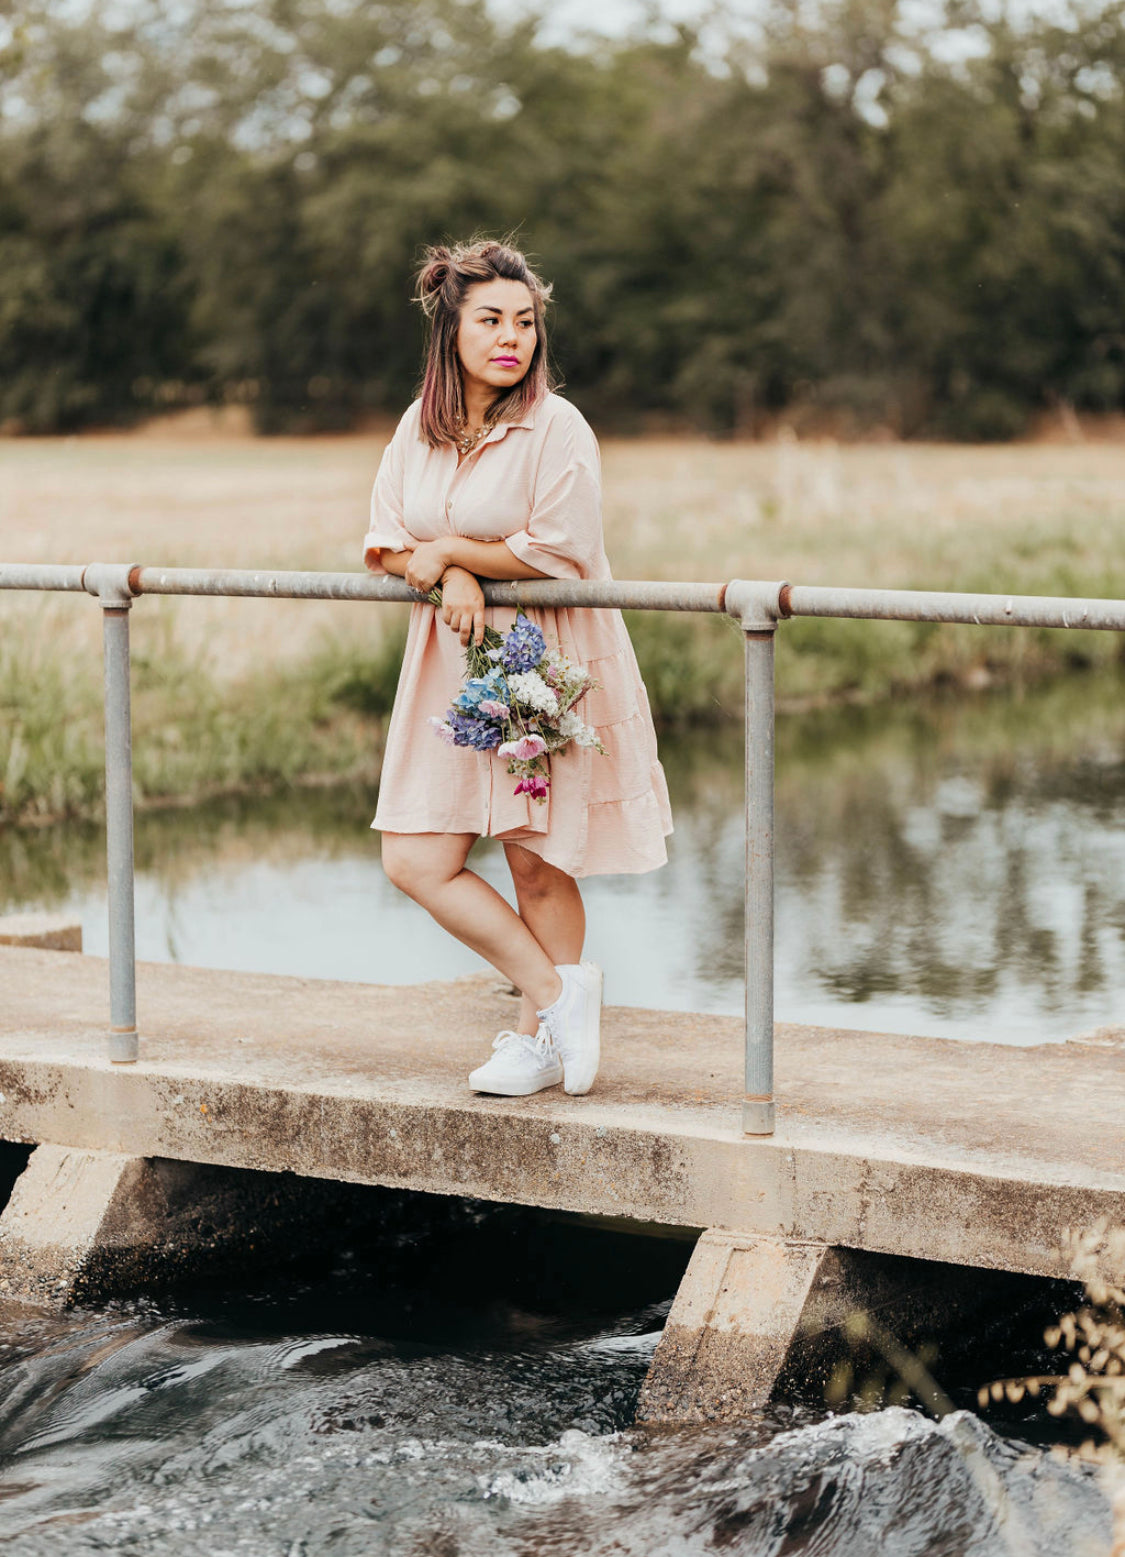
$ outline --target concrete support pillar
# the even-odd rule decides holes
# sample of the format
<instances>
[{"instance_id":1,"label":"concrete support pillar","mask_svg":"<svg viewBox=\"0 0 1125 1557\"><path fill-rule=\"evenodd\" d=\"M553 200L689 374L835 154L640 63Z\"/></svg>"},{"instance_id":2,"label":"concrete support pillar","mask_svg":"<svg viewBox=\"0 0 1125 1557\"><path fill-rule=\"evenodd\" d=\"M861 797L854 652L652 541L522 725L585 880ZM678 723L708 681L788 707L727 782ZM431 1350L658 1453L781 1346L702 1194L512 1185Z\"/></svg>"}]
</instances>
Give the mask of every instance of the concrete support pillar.
<instances>
[{"instance_id":1,"label":"concrete support pillar","mask_svg":"<svg viewBox=\"0 0 1125 1557\"><path fill-rule=\"evenodd\" d=\"M765 1404L773 1393L825 1391L843 1364L848 1378L862 1378L873 1364L888 1366L926 1407L939 1416L951 1406L918 1358L919 1350L937 1343L944 1357L965 1349L975 1328L973 1316L980 1312L1015 1312L1037 1279L1005 1272L712 1229L701 1235L683 1279L641 1393L638 1420L672 1422L735 1420Z\"/></svg>"},{"instance_id":2,"label":"concrete support pillar","mask_svg":"<svg viewBox=\"0 0 1125 1557\"><path fill-rule=\"evenodd\" d=\"M8 1205L0 1216L0 1299L16 1299L61 1307L190 1280L265 1270L333 1248L350 1231L382 1223L385 1202L363 1186L318 1179L43 1144L36 1147L14 1185Z\"/></svg>"},{"instance_id":3,"label":"concrete support pillar","mask_svg":"<svg viewBox=\"0 0 1125 1557\"><path fill-rule=\"evenodd\" d=\"M34 1150L0 1218L0 1296L63 1306L73 1301L107 1265L119 1266L161 1240L167 1219L167 1204L163 1189L149 1162L143 1158L41 1145Z\"/></svg>"},{"instance_id":4,"label":"concrete support pillar","mask_svg":"<svg viewBox=\"0 0 1125 1557\"><path fill-rule=\"evenodd\" d=\"M710 1229L700 1237L679 1289L642 1390L638 1410L638 1420L676 1422L736 1419L766 1402L784 1365L818 1274L830 1251L823 1245L785 1242Z\"/></svg>"}]
</instances>

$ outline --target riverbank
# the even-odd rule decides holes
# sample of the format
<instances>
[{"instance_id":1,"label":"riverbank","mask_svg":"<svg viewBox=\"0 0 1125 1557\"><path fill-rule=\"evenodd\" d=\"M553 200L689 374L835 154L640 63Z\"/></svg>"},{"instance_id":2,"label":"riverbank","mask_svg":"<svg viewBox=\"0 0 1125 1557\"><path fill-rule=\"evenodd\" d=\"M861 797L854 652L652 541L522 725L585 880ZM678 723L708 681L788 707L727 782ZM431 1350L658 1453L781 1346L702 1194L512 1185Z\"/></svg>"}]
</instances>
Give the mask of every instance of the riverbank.
<instances>
[{"instance_id":1,"label":"riverbank","mask_svg":"<svg viewBox=\"0 0 1125 1557\"><path fill-rule=\"evenodd\" d=\"M772 577L794 581L1074 595L1125 596L1125 448L1113 444L971 448L914 445L732 444L668 439L604 442L606 543L619 578ZM140 806L318 782L376 778L404 628L404 609L327 603L145 599L133 611L135 784ZM157 433L0 443L0 529L6 560L88 561L95 557L168 564L349 569L356 567L370 480L383 445L378 437L261 440ZM0 598L0 822L97 814L103 780L99 613L90 601L12 595ZM778 694L781 708L877 702L933 688L1036 684L1081 668L1119 663L1123 647L1116 635L808 620L785 623L778 636ZM737 627L723 620L636 613L629 621L657 721L667 731L738 720L742 703L742 656Z\"/></svg>"}]
</instances>

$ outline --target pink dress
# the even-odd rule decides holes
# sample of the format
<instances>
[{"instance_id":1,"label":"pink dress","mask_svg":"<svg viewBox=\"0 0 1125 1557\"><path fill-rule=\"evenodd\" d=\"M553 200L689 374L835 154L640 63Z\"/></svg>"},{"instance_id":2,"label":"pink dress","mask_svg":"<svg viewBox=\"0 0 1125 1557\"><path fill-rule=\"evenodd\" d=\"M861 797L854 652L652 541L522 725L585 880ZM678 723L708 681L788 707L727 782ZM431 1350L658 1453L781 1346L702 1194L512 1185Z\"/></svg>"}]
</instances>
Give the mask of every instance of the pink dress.
<instances>
[{"instance_id":1,"label":"pink dress","mask_svg":"<svg viewBox=\"0 0 1125 1557\"><path fill-rule=\"evenodd\" d=\"M573 745L550 759L550 795L544 804L515 793L505 758L444 745L426 721L444 714L466 672L461 642L430 603L413 604L406 645L386 743L374 829L405 833L474 833L517 842L571 876L645 872L666 863L665 836L672 831L671 811L646 692L623 620L616 609L527 608L525 613L568 658L586 667L600 684L577 705L583 718L597 729L606 754ZM383 455L375 481L365 549L403 550L450 533L483 541L504 540L518 558L555 579L610 579L602 536L599 450L591 429L571 403L551 393L523 421L498 424L459 466L453 446L430 448L419 435L420 401L407 409ZM503 633L515 620L512 608L488 608L485 620Z\"/></svg>"}]
</instances>

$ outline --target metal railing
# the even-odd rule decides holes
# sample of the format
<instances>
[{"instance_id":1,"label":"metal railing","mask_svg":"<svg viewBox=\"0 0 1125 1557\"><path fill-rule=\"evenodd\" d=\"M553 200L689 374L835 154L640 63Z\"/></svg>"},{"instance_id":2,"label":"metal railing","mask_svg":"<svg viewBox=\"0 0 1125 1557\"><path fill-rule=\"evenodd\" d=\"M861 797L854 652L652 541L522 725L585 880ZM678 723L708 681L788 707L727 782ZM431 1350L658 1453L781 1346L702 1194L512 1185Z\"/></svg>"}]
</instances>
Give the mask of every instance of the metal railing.
<instances>
[{"instance_id":1,"label":"metal railing","mask_svg":"<svg viewBox=\"0 0 1125 1557\"><path fill-rule=\"evenodd\" d=\"M570 606L726 614L740 623L745 645L745 1081L742 1127L746 1135L772 1135L775 1119L773 1076L774 770L774 640L779 621L802 616L1125 631L1125 601L796 586L787 583L737 580L726 583L534 581L485 584L485 600L496 606ZM86 593L95 597L103 612L110 999L109 1058L115 1063L134 1063L140 1054L136 1022L129 612L135 599L146 594L409 603L421 598L400 579L360 573L271 572L156 568L125 564L79 566L0 564L0 589Z\"/></svg>"}]
</instances>

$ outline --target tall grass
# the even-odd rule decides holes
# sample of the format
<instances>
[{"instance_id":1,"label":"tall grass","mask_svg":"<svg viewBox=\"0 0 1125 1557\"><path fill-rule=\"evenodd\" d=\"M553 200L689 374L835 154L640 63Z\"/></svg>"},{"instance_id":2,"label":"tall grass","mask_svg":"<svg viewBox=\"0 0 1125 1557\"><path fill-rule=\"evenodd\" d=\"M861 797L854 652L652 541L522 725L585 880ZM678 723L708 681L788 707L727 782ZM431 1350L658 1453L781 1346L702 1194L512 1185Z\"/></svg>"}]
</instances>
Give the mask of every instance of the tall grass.
<instances>
[{"instance_id":1,"label":"tall grass","mask_svg":"<svg viewBox=\"0 0 1125 1557\"><path fill-rule=\"evenodd\" d=\"M355 644L326 641L304 662L287 662L225 683L171 641L133 655L133 778L138 804L199 799L209 794L378 775L384 717L392 705L402 642L387 639L366 652ZM53 654L44 645L8 644L0 647L0 821L30 821L96 813L102 804L104 777L102 691L99 665Z\"/></svg>"}]
</instances>

